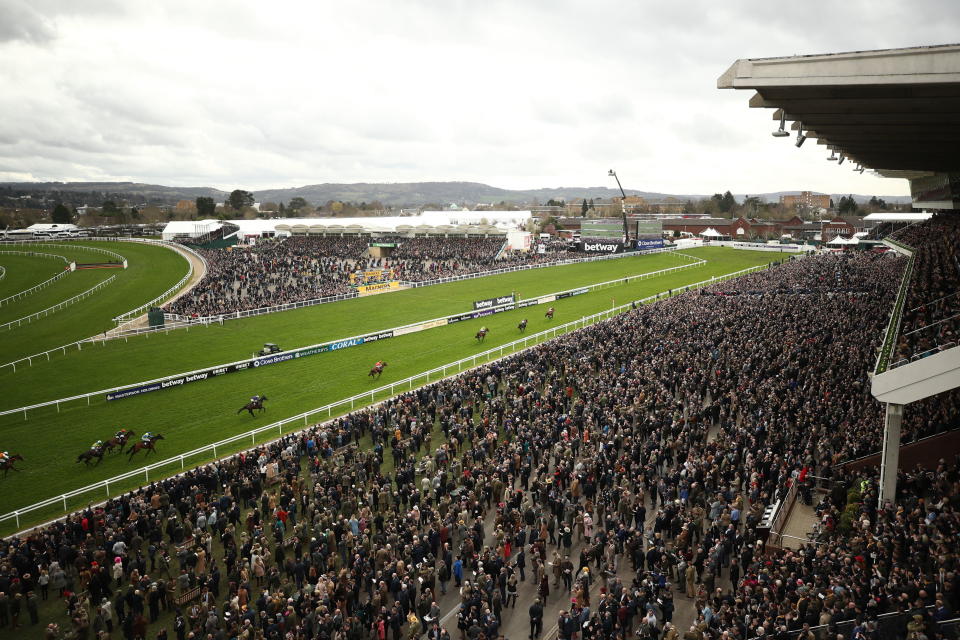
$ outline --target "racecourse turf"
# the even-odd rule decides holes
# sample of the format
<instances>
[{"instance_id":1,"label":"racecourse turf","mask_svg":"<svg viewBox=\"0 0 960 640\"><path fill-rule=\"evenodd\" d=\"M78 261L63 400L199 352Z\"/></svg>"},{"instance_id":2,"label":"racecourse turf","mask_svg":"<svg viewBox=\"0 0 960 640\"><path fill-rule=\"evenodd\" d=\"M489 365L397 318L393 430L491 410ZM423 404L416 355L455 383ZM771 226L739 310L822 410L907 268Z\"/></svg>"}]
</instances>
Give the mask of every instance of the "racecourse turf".
<instances>
[{"instance_id":1,"label":"racecourse turf","mask_svg":"<svg viewBox=\"0 0 960 640\"><path fill-rule=\"evenodd\" d=\"M17 385L18 393L13 397L0 398L0 409L8 409L221 364L247 358L266 342L274 342L287 350L431 319L472 309L472 301L515 292L524 298L687 264L687 260L667 253L528 270L382 294L245 319L226 321L223 326L197 327L112 341L52 355L49 364L45 358L28 367L18 367L15 374L10 367L0 369L0 384Z\"/></svg>"},{"instance_id":2,"label":"racecourse turf","mask_svg":"<svg viewBox=\"0 0 960 640\"><path fill-rule=\"evenodd\" d=\"M8 297L29 289L51 278L64 270L66 266L62 261L46 257L26 256L15 255L4 251L11 248L0 247L0 265L6 269L6 276L0 280L0 299Z\"/></svg>"},{"instance_id":3,"label":"racecourse turf","mask_svg":"<svg viewBox=\"0 0 960 640\"><path fill-rule=\"evenodd\" d=\"M85 403L62 408L31 411L26 421L20 413L0 418L4 450L25 455L20 472L0 480L0 514L139 467L146 461L139 456L129 463L125 455L108 456L98 467L85 468L74 459L97 438L105 438L121 427L163 433L166 439L159 443L157 460L170 457L206 444L330 403L520 338L515 325L524 317L529 319L528 335L610 307L612 297L619 304L762 263L784 259L783 255L709 248L690 253L709 259L708 264L667 275L646 279L555 302L556 318L551 322L544 319L541 305L292 361L108 403L96 398L88 408ZM268 412L253 418L235 412L255 392L269 396ZM391 363L380 381L372 381L366 374L370 364L379 358ZM394 308L393 318L399 313L397 293L375 297L383 308ZM24 516L22 525L57 515L57 508ZM484 344L478 344L472 337L482 323L492 329ZM71 508L105 497L105 494L90 494L67 504ZM142 483L134 480L112 487L111 495ZM504 286L496 283L504 275L478 279L494 281L493 292ZM567 281L553 280L553 290L567 289ZM3 523L0 532L9 534L13 525ZM231 447L235 451L251 444L248 440ZM188 466L213 457L189 459ZM387 329L397 323L384 323L378 328ZM47 370L55 377L59 367ZM180 470L169 466L167 474ZM460 305L445 312L460 311Z\"/></svg>"},{"instance_id":4,"label":"racecourse turf","mask_svg":"<svg viewBox=\"0 0 960 640\"><path fill-rule=\"evenodd\" d=\"M128 268L85 270L70 274L50 287L1 308L3 318L14 319L56 304L93 286L97 281L115 275L117 279L87 298L29 324L0 332L0 351L2 362L9 362L83 339L113 328L112 318L137 307L162 294L181 279L189 269L188 261L178 253L166 247L130 242L71 242L66 248L42 244L8 247L12 249L56 254L85 263L109 261L111 257L91 250L87 247L103 248L127 257ZM5 384L20 387L24 382L9 379ZM48 372L46 381L55 379L59 373ZM60 261L44 258L49 264L63 265ZM38 308L37 300L42 300L45 305Z\"/></svg>"}]
</instances>

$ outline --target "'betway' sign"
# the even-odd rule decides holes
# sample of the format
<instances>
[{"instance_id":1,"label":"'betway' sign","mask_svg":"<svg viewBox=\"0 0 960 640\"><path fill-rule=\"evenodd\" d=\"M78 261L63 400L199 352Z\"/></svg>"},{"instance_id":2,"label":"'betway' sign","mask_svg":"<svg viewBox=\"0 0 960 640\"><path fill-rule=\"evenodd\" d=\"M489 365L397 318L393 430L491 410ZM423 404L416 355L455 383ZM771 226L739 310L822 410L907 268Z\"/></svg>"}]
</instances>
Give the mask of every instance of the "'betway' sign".
<instances>
[{"instance_id":1,"label":"'betway' sign","mask_svg":"<svg viewBox=\"0 0 960 640\"><path fill-rule=\"evenodd\" d=\"M489 309L494 307L511 303L514 301L514 296L511 294L482 300L474 301L473 306L474 310L478 310Z\"/></svg>"},{"instance_id":2,"label":"'betway' sign","mask_svg":"<svg viewBox=\"0 0 960 640\"><path fill-rule=\"evenodd\" d=\"M592 253L604 253L611 254L623 252L623 246L622 242L608 241L584 241L579 244L580 251Z\"/></svg>"}]
</instances>

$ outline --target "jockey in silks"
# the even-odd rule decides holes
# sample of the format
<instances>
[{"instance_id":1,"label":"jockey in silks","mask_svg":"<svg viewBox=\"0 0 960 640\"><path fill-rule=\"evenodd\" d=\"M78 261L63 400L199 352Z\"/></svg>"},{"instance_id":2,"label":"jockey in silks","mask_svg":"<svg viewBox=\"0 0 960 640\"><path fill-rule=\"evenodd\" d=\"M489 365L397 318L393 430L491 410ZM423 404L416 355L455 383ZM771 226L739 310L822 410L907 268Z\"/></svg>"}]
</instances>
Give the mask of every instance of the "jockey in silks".
<instances>
[{"instance_id":1,"label":"jockey in silks","mask_svg":"<svg viewBox=\"0 0 960 640\"><path fill-rule=\"evenodd\" d=\"M102 449L103 445L104 444L102 440L97 440L91 445L90 449L93 450L98 450Z\"/></svg>"},{"instance_id":2,"label":"jockey in silks","mask_svg":"<svg viewBox=\"0 0 960 640\"><path fill-rule=\"evenodd\" d=\"M258 395L254 395L256 396L251 397L250 402L255 404L260 402L260 396Z\"/></svg>"},{"instance_id":3,"label":"jockey in silks","mask_svg":"<svg viewBox=\"0 0 960 640\"><path fill-rule=\"evenodd\" d=\"M0 464L7 462L7 461L10 457L9 453L6 451L0 451Z\"/></svg>"},{"instance_id":4,"label":"jockey in silks","mask_svg":"<svg viewBox=\"0 0 960 640\"><path fill-rule=\"evenodd\" d=\"M385 364L383 361L377 361L374 366L374 369L378 370L382 370Z\"/></svg>"},{"instance_id":5,"label":"jockey in silks","mask_svg":"<svg viewBox=\"0 0 960 640\"><path fill-rule=\"evenodd\" d=\"M488 332L488 328L486 326L482 326L480 329L480 330L482 333L486 333Z\"/></svg>"},{"instance_id":6,"label":"jockey in silks","mask_svg":"<svg viewBox=\"0 0 960 640\"><path fill-rule=\"evenodd\" d=\"M117 432L115 433L115 437L119 439L124 440L127 438L128 430L124 428L122 428Z\"/></svg>"},{"instance_id":7,"label":"jockey in silks","mask_svg":"<svg viewBox=\"0 0 960 640\"><path fill-rule=\"evenodd\" d=\"M148 431L144 433L141 437L141 441L144 443L150 443L153 437L152 433Z\"/></svg>"}]
</instances>

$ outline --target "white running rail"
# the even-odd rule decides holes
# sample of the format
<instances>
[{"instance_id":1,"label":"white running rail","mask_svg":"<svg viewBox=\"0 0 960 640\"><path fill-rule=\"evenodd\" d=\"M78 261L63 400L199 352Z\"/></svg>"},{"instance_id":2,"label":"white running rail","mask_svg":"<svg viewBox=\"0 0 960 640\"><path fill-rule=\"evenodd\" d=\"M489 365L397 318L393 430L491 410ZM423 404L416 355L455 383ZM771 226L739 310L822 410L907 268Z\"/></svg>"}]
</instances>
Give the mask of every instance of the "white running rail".
<instances>
[{"instance_id":1,"label":"white running rail","mask_svg":"<svg viewBox=\"0 0 960 640\"><path fill-rule=\"evenodd\" d=\"M344 411L354 411L358 402L373 403L378 395L389 397L398 392L403 392L450 377L505 356L511 355L574 330L584 328L629 310L633 303L647 303L671 296L667 291L578 319L459 360L374 389L201 447L27 506L1 515L0 523L14 521L16 529L20 529L22 516L38 510L62 505L64 513L69 510L68 501L88 494L104 492L109 498L111 487L128 480L133 484L155 481L184 470L188 459L193 459L190 464L197 465L224 455L231 455L249 441L251 447L258 444L257 436L261 436L260 444L267 442L271 434L277 437L284 435L284 426L297 425L287 430L287 434L309 427L313 416L330 419ZM673 296L769 267L769 263L716 277L672 290Z\"/></svg>"},{"instance_id":2,"label":"white running rail","mask_svg":"<svg viewBox=\"0 0 960 640\"><path fill-rule=\"evenodd\" d=\"M27 324L33 321L49 315L85 298L100 290L114 281L117 275L113 275L89 289L79 294L41 311L35 313L4 324L0 325L0 330L10 330L23 324Z\"/></svg>"}]
</instances>

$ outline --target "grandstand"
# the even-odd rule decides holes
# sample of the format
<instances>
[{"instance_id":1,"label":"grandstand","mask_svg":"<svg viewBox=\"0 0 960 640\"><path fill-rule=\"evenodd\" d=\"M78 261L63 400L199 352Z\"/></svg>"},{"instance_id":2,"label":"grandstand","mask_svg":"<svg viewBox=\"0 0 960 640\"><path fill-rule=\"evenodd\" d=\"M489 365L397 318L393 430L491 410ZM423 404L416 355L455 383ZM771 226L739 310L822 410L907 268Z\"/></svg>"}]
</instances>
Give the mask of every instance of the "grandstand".
<instances>
[{"instance_id":1,"label":"grandstand","mask_svg":"<svg viewBox=\"0 0 960 640\"><path fill-rule=\"evenodd\" d=\"M0 600L0 634L38 608L38 591L58 602L41 610L50 618L61 615L80 634L114 625L130 638L172 627L195 637L447 640L519 637L570 640L680 639L715 640L957 637L959 599L956 554L960 521L957 353L958 227L953 213L941 213L883 239L888 251L845 251L791 259L768 269L669 297L448 378L162 480L5 541L0 561L0 592L14 594L13 606ZM183 311L200 314L288 295L323 293L310 286L349 287L349 274L374 269L418 275L486 268L498 261L497 239L383 233L388 254L373 256L361 234L309 234L258 240L250 249L206 250L211 276ZM875 109L884 97L882 81L839 81L880 57L886 74L903 59L895 100L911 100L910 78L925 84L924 65L955 70L960 46L931 51L875 52L768 61L738 61L720 85L760 88L760 104L795 111L820 100L857 99ZM864 163L908 160L926 171L953 170L945 154L879 150L843 127L837 145ZM957 91L941 79L917 94ZM952 209L956 194L939 192L940 210ZM910 456L898 456L904 441L915 441ZM795 535L797 520L813 524ZM774 72L791 75L778 85Z\"/></svg>"}]
</instances>

